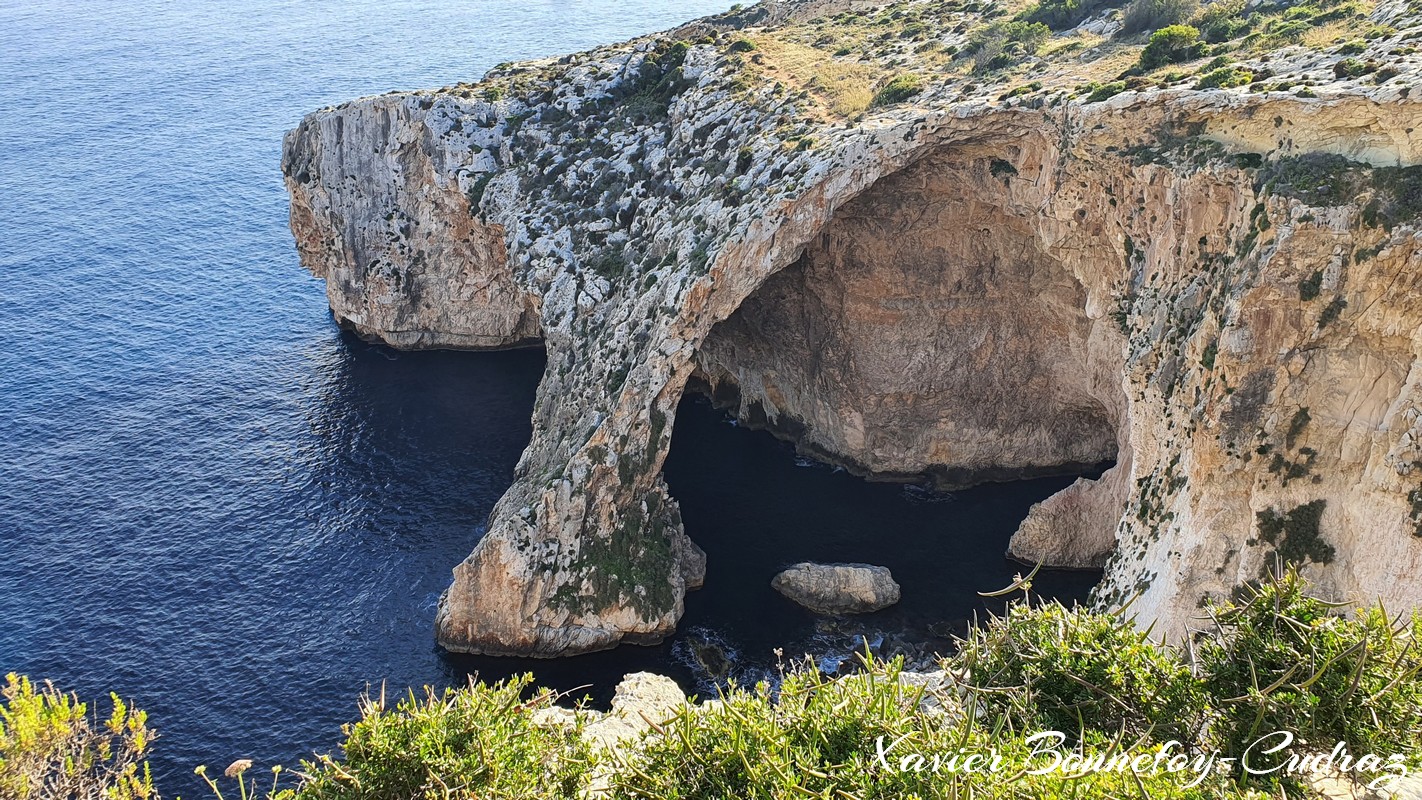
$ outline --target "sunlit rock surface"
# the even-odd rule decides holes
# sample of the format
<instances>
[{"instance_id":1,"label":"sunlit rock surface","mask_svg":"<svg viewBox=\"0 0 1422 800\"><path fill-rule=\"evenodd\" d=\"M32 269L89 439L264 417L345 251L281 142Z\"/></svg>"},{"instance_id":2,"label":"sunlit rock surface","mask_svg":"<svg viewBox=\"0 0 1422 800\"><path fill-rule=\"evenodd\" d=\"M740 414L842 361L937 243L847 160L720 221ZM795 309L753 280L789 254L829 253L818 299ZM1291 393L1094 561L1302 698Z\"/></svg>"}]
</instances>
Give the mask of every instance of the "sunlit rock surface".
<instances>
[{"instance_id":1,"label":"sunlit rock surface","mask_svg":"<svg viewBox=\"0 0 1422 800\"><path fill-rule=\"evenodd\" d=\"M1116 465L1034 507L1011 544L1016 556L1057 565L1106 567L1097 603L1124 603L1165 637L1187 629L1204 597L1226 595L1282 558L1298 563L1322 591L1400 609L1422 601L1422 449L1419 147L1417 22L1404 7L1380 9L1371 21L1392 26L1363 44L1372 72L1338 79L1338 46L1235 56L1256 83L1227 89L1195 88L1203 60L1093 103L1091 83L1111 80L1135 53L1081 30L1056 37L1072 47L983 74L953 55L983 23L980 14L922 2L844 16L866 4L823 2L761 6L592 52L498 69L477 84L362 99L313 113L287 136L283 164L302 263L326 280L332 311L344 326L397 347L506 348L541 342L549 354L527 449L477 548L458 568L438 611L438 640L450 650L554 657L668 636L706 566L660 476L682 390L693 381L740 417L867 476L955 485ZM866 108L875 88L914 68L925 74L920 93ZM857 35L880 13L892 44ZM927 34L908 28L934 9Z\"/></svg>"}]
</instances>

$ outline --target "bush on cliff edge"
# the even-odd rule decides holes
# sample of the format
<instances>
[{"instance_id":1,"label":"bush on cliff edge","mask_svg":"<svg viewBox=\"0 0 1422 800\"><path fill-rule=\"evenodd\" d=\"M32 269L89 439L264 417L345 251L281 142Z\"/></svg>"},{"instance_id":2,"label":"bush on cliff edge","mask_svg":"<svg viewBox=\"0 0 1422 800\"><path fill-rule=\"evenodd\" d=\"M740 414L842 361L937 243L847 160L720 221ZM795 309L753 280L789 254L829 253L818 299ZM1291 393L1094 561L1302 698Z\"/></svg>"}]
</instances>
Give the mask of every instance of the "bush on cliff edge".
<instances>
[{"instance_id":1,"label":"bush on cliff edge","mask_svg":"<svg viewBox=\"0 0 1422 800\"><path fill-rule=\"evenodd\" d=\"M424 698L411 693L392 708L382 698L363 701L361 720L343 727L346 737L341 760L326 754L302 765L303 780L298 787L274 793L275 800L355 800L476 797L482 800L521 800L538 797L575 797L589 761L589 746L579 735L577 726L540 726L534 722L535 712L554 706L559 696L548 690L539 690L527 698L531 675L491 685L475 684L466 689L438 692L427 688Z\"/></svg>"},{"instance_id":2,"label":"bush on cliff edge","mask_svg":"<svg viewBox=\"0 0 1422 800\"><path fill-rule=\"evenodd\" d=\"M10 673L0 694L0 797L6 800L68 800L72 798L107 798L111 800L140 800L157 797L146 762L149 745L154 737L146 724L146 713L131 709L116 695L111 695L112 709L106 720L90 715L87 705L47 684L37 687L27 678Z\"/></svg>"},{"instance_id":3,"label":"bush on cliff edge","mask_svg":"<svg viewBox=\"0 0 1422 800\"><path fill-rule=\"evenodd\" d=\"M282 800L432 800L449 797L574 798L594 784L609 798L990 798L1143 797L1191 800L1301 796L1301 777L1277 773L1250 778L1221 773L1113 771L1027 775L1022 766L1034 763L1032 734L1060 730L1065 751L1154 755L1181 746L1191 758L1217 750L1229 757L1262 735L1284 729L1300 739L1291 754L1326 753L1339 741L1353 753L1406 754L1415 768L1422 740L1422 614L1395 620L1378 607L1339 617L1328 603L1309 597L1297 572L1289 571L1208 610L1214 628L1185 650L1157 647L1125 617L1020 601L970 634L937 675L905 675L898 664L866 659L863 673L832 679L810 669L789 671L777 687L733 688L717 701L692 707L638 739L607 752L587 741L577 720L551 724L543 718L558 696L530 689L530 678L406 699L390 709L383 701L366 701L359 721L347 726L342 754L304 763L300 783L267 795ZM973 753L997 754L1005 767L996 771L932 768ZM35 718L33 691L16 691L12 680L4 718ZM119 771L121 786L145 788L115 797L151 797L131 757ZM14 727L6 727L0 782L14 779ZM117 730L144 730L142 715L116 711ZM256 782L247 777L240 796L257 797Z\"/></svg>"}]
</instances>

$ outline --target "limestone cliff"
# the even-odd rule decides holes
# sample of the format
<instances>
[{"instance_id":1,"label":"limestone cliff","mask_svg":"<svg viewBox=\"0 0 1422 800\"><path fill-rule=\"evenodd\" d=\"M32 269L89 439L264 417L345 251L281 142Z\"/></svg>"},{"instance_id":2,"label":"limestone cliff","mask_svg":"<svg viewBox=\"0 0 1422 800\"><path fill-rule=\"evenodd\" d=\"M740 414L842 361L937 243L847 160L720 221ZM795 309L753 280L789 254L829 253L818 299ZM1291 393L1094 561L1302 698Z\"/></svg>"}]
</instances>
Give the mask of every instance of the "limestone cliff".
<instances>
[{"instance_id":1,"label":"limestone cliff","mask_svg":"<svg viewBox=\"0 0 1422 800\"><path fill-rule=\"evenodd\" d=\"M1335 594L1403 606L1422 603L1422 395L1419 217L1422 212L1422 110L1412 97L1422 26L1407 7L1349 8L1330 19L1339 43L1230 39L1112 82L1141 52L1141 39L1105 38L1114 10L1042 42L1001 24L995 3L904 2L884 7L849 1L766 4L589 53L496 69L479 84L362 99L311 114L286 138L283 164L302 263L325 280L339 322L397 347L501 348L541 342L549 352L529 445L476 550L458 568L438 614L438 639L453 651L554 656L658 639L672 631L705 566L660 475L680 395L693 379L741 416L872 478L929 478L947 486L1116 464L1034 507L1011 546L1022 559L1106 567L1097 602L1125 602L1166 636L1188 627L1202 597L1226 594L1283 556Z\"/></svg>"}]
</instances>

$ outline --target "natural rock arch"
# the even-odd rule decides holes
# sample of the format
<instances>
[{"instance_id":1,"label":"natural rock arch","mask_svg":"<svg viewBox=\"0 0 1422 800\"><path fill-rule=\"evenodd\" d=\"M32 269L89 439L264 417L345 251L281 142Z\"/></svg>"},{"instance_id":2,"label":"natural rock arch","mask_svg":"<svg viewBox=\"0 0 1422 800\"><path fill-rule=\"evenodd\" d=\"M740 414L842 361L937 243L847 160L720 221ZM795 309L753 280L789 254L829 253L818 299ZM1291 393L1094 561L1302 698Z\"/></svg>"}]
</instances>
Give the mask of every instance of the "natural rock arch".
<instances>
[{"instance_id":1,"label":"natural rock arch","mask_svg":"<svg viewBox=\"0 0 1422 800\"><path fill-rule=\"evenodd\" d=\"M590 55L600 66L510 107L456 92L375 97L313 114L288 136L283 162L302 262L325 279L333 312L344 325L399 346L503 347L542 338L550 356L535 408L533 438L476 551L458 567L437 619L439 639L449 649L550 656L655 640L672 631L701 566L660 475L678 398L696 370L721 385L737 382L748 415L755 407L815 448L874 473L932 472L949 481L1067 467L1116 449L1118 465L1097 481L1081 481L1035 508L1013 542L1014 553L1055 563L1096 563L1115 547L1099 597L1102 604L1142 595L1132 608L1170 634L1183 630L1198 600L1253 578L1272 551L1254 536L1255 515L1333 497L1320 523L1347 566L1310 565L1324 589L1375 593L1410 604L1422 596L1404 577L1422 566L1422 545L1408 516L1421 435L1415 395L1417 242L1408 226L1382 231L1363 224L1357 204L1321 209L1261 191L1259 164L1316 148L1379 164L1416 164L1415 107L1398 97L1312 103L1266 96L1160 92L1098 104L1034 108L936 98L849 125L821 124L813 148L780 140L773 105L729 99L714 79L725 62L715 45L681 46L683 78L701 82L671 99L665 117L630 122L595 101L677 49L643 42ZM994 354L1021 367L979 386L964 377L993 373L952 330L941 334L953 370L912 369L995 408L894 402L923 387L894 374L832 309L869 316L889 312L936 343L935 310L962 320ZM602 164L646 188L637 161L659 154L679 185L616 207L582 207L569 170L550 188L541 159L556 139L587 150L562 153L561 163ZM778 364L744 332L785 312L833 324L839 356L816 364ZM931 281L900 297L884 278L916 279L935 246L993 301L987 312ZM946 199L945 223L854 235L896 215L895 191ZM567 121L581 113L620 131L609 140L572 137ZM1317 480L1290 484L1253 453L1271 451ZM1315 273L1334 303L1300 304L1297 284ZM768 309L767 298L818 287L831 293ZM1280 433L1302 407L1314 408L1307 432ZM995 436L1010 443L1011 460L985 456ZM871 264L870 243L895 250L891 264ZM1319 364L1360 389L1334 392ZM793 368L824 386L796 386L782 378ZM1030 348L1035 322L1060 337ZM944 419L915 416L933 406Z\"/></svg>"}]
</instances>

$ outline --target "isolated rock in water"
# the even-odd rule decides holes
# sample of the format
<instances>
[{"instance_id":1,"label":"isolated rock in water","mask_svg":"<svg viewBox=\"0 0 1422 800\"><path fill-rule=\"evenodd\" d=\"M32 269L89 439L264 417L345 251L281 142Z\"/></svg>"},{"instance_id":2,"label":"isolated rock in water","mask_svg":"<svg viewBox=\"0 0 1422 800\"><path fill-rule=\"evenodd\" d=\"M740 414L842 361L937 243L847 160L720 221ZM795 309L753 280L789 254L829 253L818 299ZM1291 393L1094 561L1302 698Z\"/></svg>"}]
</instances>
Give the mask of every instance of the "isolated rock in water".
<instances>
[{"instance_id":1,"label":"isolated rock in water","mask_svg":"<svg viewBox=\"0 0 1422 800\"><path fill-rule=\"evenodd\" d=\"M772 587L788 598L811 611L824 614L853 614L873 612L897 603L900 598L900 588L886 567L863 564L830 564L798 563L778 574L772 581Z\"/></svg>"},{"instance_id":2,"label":"isolated rock in water","mask_svg":"<svg viewBox=\"0 0 1422 800\"><path fill-rule=\"evenodd\" d=\"M730 657L722 646L711 639L698 636L690 636L687 640L690 651L694 660L705 672L710 679L719 685L724 683L729 677L733 665Z\"/></svg>"}]
</instances>

